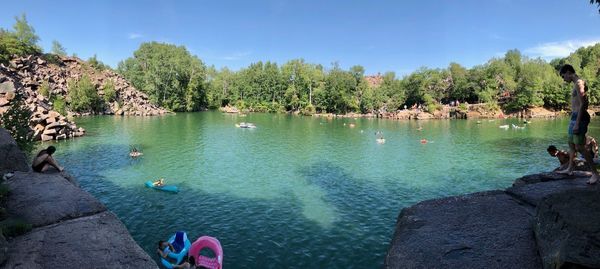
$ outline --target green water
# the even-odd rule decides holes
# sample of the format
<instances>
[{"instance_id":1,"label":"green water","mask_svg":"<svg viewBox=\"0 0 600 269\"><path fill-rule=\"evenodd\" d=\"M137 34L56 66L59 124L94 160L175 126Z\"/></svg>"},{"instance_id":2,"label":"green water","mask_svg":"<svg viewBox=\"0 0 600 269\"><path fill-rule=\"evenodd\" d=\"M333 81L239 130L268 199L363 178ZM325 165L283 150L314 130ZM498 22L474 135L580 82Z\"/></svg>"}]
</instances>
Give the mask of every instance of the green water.
<instances>
[{"instance_id":1,"label":"green water","mask_svg":"<svg viewBox=\"0 0 600 269\"><path fill-rule=\"evenodd\" d=\"M82 187L108 206L125 224L137 242L156 260L155 245L158 240L166 239L177 230L186 230L192 240L202 235L218 237L224 247L224 268L381 268L394 229L395 221L402 208L427 199L508 187L518 176L553 169L558 162L544 151L550 142L565 148L567 120L535 120L522 130L500 129L498 125L516 123L516 120L476 121L463 120L399 121L368 119L333 119L267 114L249 114L246 118L211 111L160 117L93 117L77 119L77 123L89 131L85 137L58 143L57 159L80 181ZM180 188L180 194L171 194L144 188L144 182L160 177ZM143 159L131 160L128 156L129 144L139 145L144 153ZM241 129L233 126L240 121L254 122L258 129ZM382 130L387 142L381 145L376 143L374 132ZM593 122L590 129L592 135L600 131ZM427 144L419 143L422 138L429 140ZM421 124L423 131L415 130Z\"/></svg>"}]
</instances>

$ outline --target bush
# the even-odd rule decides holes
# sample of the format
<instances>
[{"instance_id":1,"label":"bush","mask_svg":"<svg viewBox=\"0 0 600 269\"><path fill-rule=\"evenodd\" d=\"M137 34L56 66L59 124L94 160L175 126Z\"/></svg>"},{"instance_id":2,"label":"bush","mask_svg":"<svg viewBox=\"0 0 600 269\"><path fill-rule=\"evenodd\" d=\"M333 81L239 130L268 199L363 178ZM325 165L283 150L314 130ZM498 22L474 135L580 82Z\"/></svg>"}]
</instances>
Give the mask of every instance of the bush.
<instances>
[{"instance_id":1,"label":"bush","mask_svg":"<svg viewBox=\"0 0 600 269\"><path fill-rule=\"evenodd\" d=\"M40 87L38 91L38 93L45 97L50 98L50 86L48 82L49 81L44 81Z\"/></svg>"},{"instance_id":2,"label":"bush","mask_svg":"<svg viewBox=\"0 0 600 269\"><path fill-rule=\"evenodd\" d=\"M66 107L66 103L63 97L61 96L56 96L56 97L52 99L53 109L58 112L64 115L68 114L67 113Z\"/></svg>"},{"instance_id":3,"label":"bush","mask_svg":"<svg viewBox=\"0 0 600 269\"><path fill-rule=\"evenodd\" d=\"M316 109L313 105L309 104L301 110L301 114L306 115L312 115L316 113Z\"/></svg>"},{"instance_id":4,"label":"bush","mask_svg":"<svg viewBox=\"0 0 600 269\"><path fill-rule=\"evenodd\" d=\"M17 94L12 101L8 110L0 116L0 126L7 130L15 140L17 144L22 151L27 153L31 151L34 143L31 137L30 133L29 120L32 112L26 107L21 95L22 94Z\"/></svg>"},{"instance_id":5,"label":"bush","mask_svg":"<svg viewBox=\"0 0 600 269\"><path fill-rule=\"evenodd\" d=\"M116 92L114 82L111 80L107 80L109 81L105 83L103 87L104 94L103 98L105 103L107 104L115 100L116 96Z\"/></svg>"},{"instance_id":6,"label":"bush","mask_svg":"<svg viewBox=\"0 0 600 269\"><path fill-rule=\"evenodd\" d=\"M460 103L458 107L461 111L468 111L468 105L464 103Z\"/></svg>"},{"instance_id":7,"label":"bush","mask_svg":"<svg viewBox=\"0 0 600 269\"><path fill-rule=\"evenodd\" d=\"M98 94L94 85L91 81L88 76L83 75L80 80L74 82L69 80L68 86L68 90L69 106L72 111L82 112L91 111L99 111L101 107L101 100Z\"/></svg>"},{"instance_id":8,"label":"bush","mask_svg":"<svg viewBox=\"0 0 600 269\"><path fill-rule=\"evenodd\" d=\"M46 61L50 64L53 64L59 66L63 66L64 64L58 55L47 53L46 54L42 54L40 57Z\"/></svg>"}]
</instances>

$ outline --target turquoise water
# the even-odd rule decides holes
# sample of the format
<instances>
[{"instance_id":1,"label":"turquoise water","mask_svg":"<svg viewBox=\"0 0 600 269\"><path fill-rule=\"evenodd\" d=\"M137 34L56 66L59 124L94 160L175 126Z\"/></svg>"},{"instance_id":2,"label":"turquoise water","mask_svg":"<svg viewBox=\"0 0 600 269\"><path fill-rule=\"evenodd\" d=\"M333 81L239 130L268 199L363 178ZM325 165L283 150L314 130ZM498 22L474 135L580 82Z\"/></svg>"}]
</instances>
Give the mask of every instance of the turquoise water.
<instances>
[{"instance_id":1,"label":"turquoise water","mask_svg":"<svg viewBox=\"0 0 600 269\"><path fill-rule=\"evenodd\" d=\"M57 143L57 158L80 182L82 187L107 205L125 224L136 241L156 260L155 245L158 240L166 239L177 230L186 230L192 239L205 235L217 237L224 247L224 268L381 268L394 229L396 218L402 208L427 199L508 187L518 176L553 169L559 163L544 151L551 142L565 148L567 120L533 120L524 130L500 129L498 125L516 123L516 120L475 121L467 120L403 121L368 119L331 119L270 114L250 114L246 117L215 112L201 112L159 117L100 117L78 118L77 123L88 131L85 137ZM145 188L144 181L160 178L181 188L178 195ZM145 156L133 161L127 156L130 144L139 145ZM240 129L233 125L242 121L253 122L259 127L255 129ZM376 144L375 133L383 130L387 143ZM592 136L600 131L594 121L589 129ZM424 138L431 141L425 145L419 142Z\"/></svg>"}]
</instances>

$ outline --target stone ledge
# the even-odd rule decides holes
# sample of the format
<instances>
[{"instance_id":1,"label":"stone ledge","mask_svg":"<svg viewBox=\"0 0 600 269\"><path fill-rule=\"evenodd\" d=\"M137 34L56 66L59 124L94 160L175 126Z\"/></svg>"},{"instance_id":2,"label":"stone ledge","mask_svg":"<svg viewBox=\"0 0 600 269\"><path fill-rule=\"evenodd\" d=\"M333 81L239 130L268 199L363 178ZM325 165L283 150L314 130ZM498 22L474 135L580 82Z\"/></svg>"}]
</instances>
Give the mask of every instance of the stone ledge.
<instances>
[{"instance_id":1,"label":"stone ledge","mask_svg":"<svg viewBox=\"0 0 600 269\"><path fill-rule=\"evenodd\" d=\"M385 261L385 268L541 268L541 262L538 255L531 223L533 211L531 207L522 203L501 191L490 191L421 202L411 207L403 209L399 217L393 239Z\"/></svg>"},{"instance_id":2,"label":"stone ledge","mask_svg":"<svg viewBox=\"0 0 600 269\"><path fill-rule=\"evenodd\" d=\"M133 241L126 228L112 212L104 212L95 215L74 219L35 229L25 235L17 237L9 241L10 248L7 262L0 268L29 269L54 268L158 268L155 262Z\"/></svg>"},{"instance_id":3,"label":"stone ledge","mask_svg":"<svg viewBox=\"0 0 600 269\"><path fill-rule=\"evenodd\" d=\"M10 191L7 203L7 208L9 215L18 217L35 227L47 225L73 218L95 214L107 210L105 206L87 192L77 187L58 173L53 173L45 174L33 172L16 172L13 177L6 181Z\"/></svg>"}]
</instances>

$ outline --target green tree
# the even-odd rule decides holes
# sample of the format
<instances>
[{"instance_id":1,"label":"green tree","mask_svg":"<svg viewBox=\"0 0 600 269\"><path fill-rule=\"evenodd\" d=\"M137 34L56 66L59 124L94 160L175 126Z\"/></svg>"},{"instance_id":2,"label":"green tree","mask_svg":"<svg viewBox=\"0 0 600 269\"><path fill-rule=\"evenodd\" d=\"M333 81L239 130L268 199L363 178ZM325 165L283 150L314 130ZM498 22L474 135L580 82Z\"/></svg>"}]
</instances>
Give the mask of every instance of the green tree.
<instances>
[{"instance_id":1,"label":"green tree","mask_svg":"<svg viewBox=\"0 0 600 269\"><path fill-rule=\"evenodd\" d=\"M32 113L26 106L21 94L17 93L11 102L8 110L4 113L0 115L0 126L8 131L15 140L20 149L25 152L30 152L33 148L33 142L30 134L29 119Z\"/></svg>"},{"instance_id":2,"label":"green tree","mask_svg":"<svg viewBox=\"0 0 600 269\"><path fill-rule=\"evenodd\" d=\"M22 14L21 17L15 17L16 22L13 26L17 40L29 46L38 48L41 52L41 50L37 45L38 40L39 42L39 37L35 33L33 26L29 25L26 18L26 14Z\"/></svg>"},{"instance_id":3,"label":"green tree","mask_svg":"<svg viewBox=\"0 0 600 269\"><path fill-rule=\"evenodd\" d=\"M206 80L206 68L203 62L195 56L191 55L185 47L155 42L141 44L132 57L120 62L118 66L118 71L126 78L138 89L148 94L152 102L160 106L176 111L193 111L207 106L206 89L207 85Z\"/></svg>"},{"instance_id":4,"label":"green tree","mask_svg":"<svg viewBox=\"0 0 600 269\"><path fill-rule=\"evenodd\" d=\"M66 56L67 54L66 50L58 41L54 40L53 39L52 46L52 53L61 56Z\"/></svg>"},{"instance_id":5,"label":"green tree","mask_svg":"<svg viewBox=\"0 0 600 269\"><path fill-rule=\"evenodd\" d=\"M94 85L88 76L84 75L78 80L74 81L72 80L68 82L68 100L69 106L72 111L81 112L98 112L102 107L102 103L100 98Z\"/></svg>"}]
</instances>

